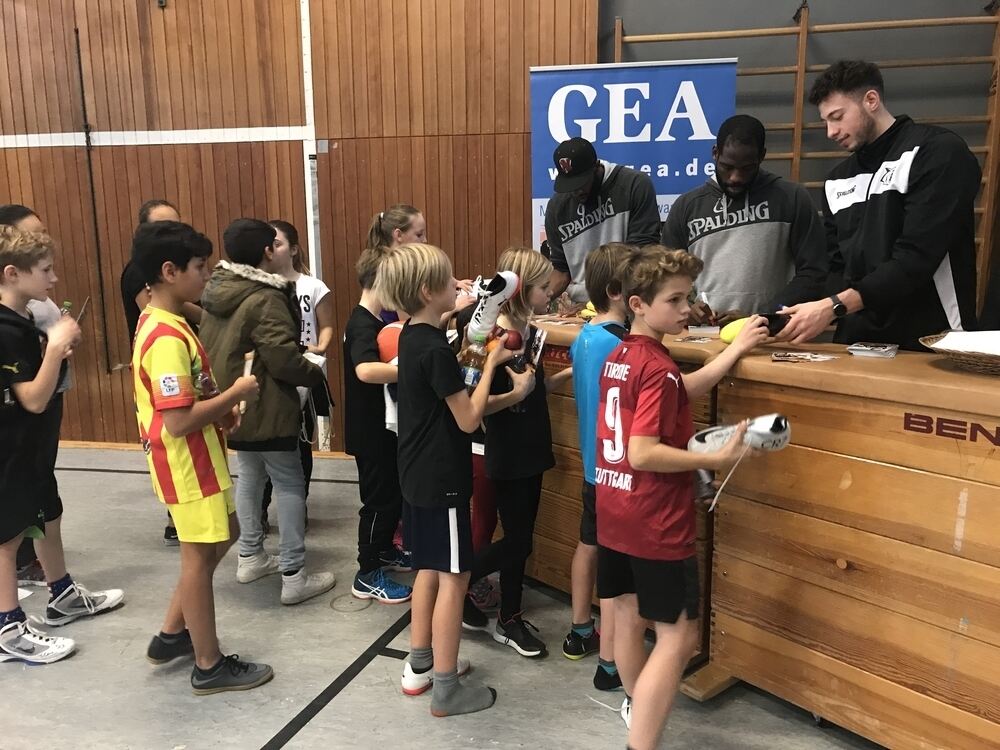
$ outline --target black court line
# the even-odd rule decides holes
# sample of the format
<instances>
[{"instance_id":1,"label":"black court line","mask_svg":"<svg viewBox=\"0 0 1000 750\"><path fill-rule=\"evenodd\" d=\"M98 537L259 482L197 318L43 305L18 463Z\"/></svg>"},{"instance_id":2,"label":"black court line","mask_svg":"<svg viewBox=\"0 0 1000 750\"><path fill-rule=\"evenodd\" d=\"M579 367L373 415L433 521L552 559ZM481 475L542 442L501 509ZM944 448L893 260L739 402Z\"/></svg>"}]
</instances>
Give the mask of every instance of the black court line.
<instances>
[{"instance_id":1,"label":"black court line","mask_svg":"<svg viewBox=\"0 0 1000 750\"><path fill-rule=\"evenodd\" d=\"M411 612L407 611L366 649L354 662L341 673L316 697L263 746L261 750L277 750L283 747L299 732L345 688L350 684L373 659L387 649L389 644L410 624Z\"/></svg>"},{"instance_id":2,"label":"black court line","mask_svg":"<svg viewBox=\"0 0 1000 750\"><path fill-rule=\"evenodd\" d=\"M148 476L148 470L128 469L95 468L85 467L63 467L57 466L56 471L78 472L89 473L107 473L118 474L141 475ZM313 477L309 483L358 484L358 480L329 479L317 478ZM236 472L230 475L235 478L239 476Z\"/></svg>"}]
</instances>

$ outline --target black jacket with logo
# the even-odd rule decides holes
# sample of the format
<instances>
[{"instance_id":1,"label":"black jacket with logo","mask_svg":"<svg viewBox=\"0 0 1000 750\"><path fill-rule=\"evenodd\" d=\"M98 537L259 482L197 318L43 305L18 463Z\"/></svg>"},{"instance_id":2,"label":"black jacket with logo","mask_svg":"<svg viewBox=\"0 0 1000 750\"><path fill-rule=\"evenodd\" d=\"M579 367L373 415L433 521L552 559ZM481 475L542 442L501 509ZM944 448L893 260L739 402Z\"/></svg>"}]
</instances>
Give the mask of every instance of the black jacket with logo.
<instances>
[{"instance_id":1,"label":"black jacket with logo","mask_svg":"<svg viewBox=\"0 0 1000 750\"><path fill-rule=\"evenodd\" d=\"M977 160L961 137L943 128L914 123L908 116L899 116L889 130L830 171L824 187L823 207L833 287L842 279L842 288L855 288L861 295L866 308L841 320L834 340L844 343L867 341L899 344L903 349L922 350L918 338L951 329L975 330L976 280L973 204L980 185L981 171Z\"/></svg>"}]
</instances>

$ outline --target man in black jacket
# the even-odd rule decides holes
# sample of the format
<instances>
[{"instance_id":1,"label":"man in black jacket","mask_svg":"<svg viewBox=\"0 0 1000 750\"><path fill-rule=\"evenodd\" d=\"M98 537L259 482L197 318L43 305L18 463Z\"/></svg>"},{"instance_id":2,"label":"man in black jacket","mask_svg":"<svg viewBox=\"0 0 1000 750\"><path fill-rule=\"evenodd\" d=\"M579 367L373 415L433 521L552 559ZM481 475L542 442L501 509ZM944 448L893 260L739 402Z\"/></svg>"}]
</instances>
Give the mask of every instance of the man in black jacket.
<instances>
[{"instance_id":1,"label":"man in black jacket","mask_svg":"<svg viewBox=\"0 0 1000 750\"><path fill-rule=\"evenodd\" d=\"M827 136L853 154L831 171L824 185L823 206L831 274L828 287L831 297L786 308L792 319L778 338L800 343L812 340L834 320L838 324L834 341L844 343L867 341L898 344L903 349L922 350L918 338L948 330L974 330L976 277L973 204L980 185L981 171L977 160L960 136L944 128L918 124L906 116L893 117L883 105L883 79L876 65L861 61L841 61L829 67L814 83L809 98L827 125Z\"/></svg>"}]
</instances>

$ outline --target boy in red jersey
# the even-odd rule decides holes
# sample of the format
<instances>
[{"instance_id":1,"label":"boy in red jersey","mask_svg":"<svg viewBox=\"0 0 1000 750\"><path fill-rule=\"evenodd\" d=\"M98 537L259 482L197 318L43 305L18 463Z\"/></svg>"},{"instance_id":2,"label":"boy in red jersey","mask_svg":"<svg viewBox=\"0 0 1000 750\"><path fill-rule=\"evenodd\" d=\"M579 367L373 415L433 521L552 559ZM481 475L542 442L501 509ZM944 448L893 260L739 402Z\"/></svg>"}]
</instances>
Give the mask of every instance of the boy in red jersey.
<instances>
[{"instance_id":1,"label":"boy in red jersey","mask_svg":"<svg viewBox=\"0 0 1000 750\"><path fill-rule=\"evenodd\" d=\"M766 319L755 315L725 351L695 373L682 374L661 342L665 335L675 335L684 328L689 311L688 296L703 262L685 252L653 245L633 254L622 270L622 291L632 323L631 332L609 356L601 373L597 433L596 491L598 526L598 561L597 592L600 599L614 599L615 617L614 655L626 694L620 713L629 729L629 748L648 750L656 747L671 708L683 670L698 644L699 585L695 549L695 520L693 473L695 469L723 470L733 465L743 450L744 424L720 452L693 454L685 449L694 431L688 402L708 392L742 355L767 338ZM649 620L655 629L657 643L647 658L643 636Z\"/></svg>"},{"instance_id":2,"label":"boy in red jersey","mask_svg":"<svg viewBox=\"0 0 1000 750\"><path fill-rule=\"evenodd\" d=\"M180 541L181 574L159 634L151 642L146 657L156 665L194 653L195 664L191 677L192 690L198 695L255 688L273 678L271 666L240 661L236 655L224 656L220 651L216 631L213 585L213 573L238 532L223 430L232 431L240 424L239 401L257 397L258 385L254 376L239 378L228 390L219 394L204 347L182 315L184 303L198 301L209 277L207 262L213 247L207 238L181 222L165 221L140 226L134 238L132 260L151 289L151 298L138 323L132 361L138 423L156 493L169 509Z\"/></svg>"}]
</instances>

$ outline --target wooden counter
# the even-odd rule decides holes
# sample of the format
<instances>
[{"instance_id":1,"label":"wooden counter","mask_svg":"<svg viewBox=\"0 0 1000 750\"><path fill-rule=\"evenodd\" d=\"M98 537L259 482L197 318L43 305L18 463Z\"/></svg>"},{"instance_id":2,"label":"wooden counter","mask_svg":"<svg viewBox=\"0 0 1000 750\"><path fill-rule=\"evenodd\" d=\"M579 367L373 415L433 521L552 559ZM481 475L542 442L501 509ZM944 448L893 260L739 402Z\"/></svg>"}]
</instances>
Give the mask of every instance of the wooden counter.
<instances>
[{"instance_id":1,"label":"wooden counter","mask_svg":"<svg viewBox=\"0 0 1000 750\"><path fill-rule=\"evenodd\" d=\"M702 580L711 613L706 622L708 664L685 680L686 694L709 698L738 678L758 686L890 748L1000 748L1000 378L964 372L937 355L904 353L891 360L853 358L839 345L800 347L838 354L834 361L798 364L773 362L766 346L743 359L710 397L695 405L695 420L724 422L779 411L792 421L792 443L786 450L743 463L734 475L713 516L699 522L699 557L711 573ZM549 396L558 466L546 476L531 574L568 591L570 561L578 530L580 467L571 390ZM696 344L665 341L684 368L697 367L721 351L722 343ZM550 327L547 361L557 367L577 329Z\"/></svg>"}]
</instances>

